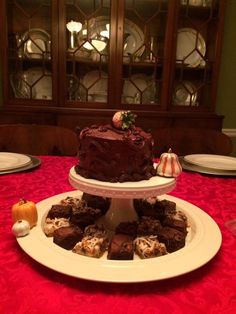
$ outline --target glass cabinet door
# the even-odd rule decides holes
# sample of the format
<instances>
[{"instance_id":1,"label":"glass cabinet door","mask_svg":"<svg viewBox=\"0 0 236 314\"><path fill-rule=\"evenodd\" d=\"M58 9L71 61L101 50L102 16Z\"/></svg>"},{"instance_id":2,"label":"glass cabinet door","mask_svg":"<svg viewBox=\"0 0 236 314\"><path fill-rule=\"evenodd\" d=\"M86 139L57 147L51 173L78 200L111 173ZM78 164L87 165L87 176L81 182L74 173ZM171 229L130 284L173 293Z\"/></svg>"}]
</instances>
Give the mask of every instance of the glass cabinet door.
<instances>
[{"instance_id":1,"label":"glass cabinet door","mask_svg":"<svg viewBox=\"0 0 236 314\"><path fill-rule=\"evenodd\" d=\"M122 72L122 79L123 81L121 102L126 106L141 105L151 105L157 107L161 102L163 83L163 75L165 59L164 53L165 49L166 31L167 26L168 10L169 5L168 1L158 0L142 1L140 0L136 1L126 0L124 7L124 24L122 50L122 61L123 65Z\"/></svg>"},{"instance_id":2,"label":"glass cabinet door","mask_svg":"<svg viewBox=\"0 0 236 314\"><path fill-rule=\"evenodd\" d=\"M108 86L109 64L110 29L110 1L104 1L84 0L76 1L66 0L65 6L66 58L66 99L67 103L73 101L74 106L80 106L80 103L94 103L107 103L108 99Z\"/></svg>"},{"instance_id":3,"label":"glass cabinet door","mask_svg":"<svg viewBox=\"0 0 236 314\"><path fill-rule=\"evenodd\" d=\"M219 1L211 0L180 0L176 31L176 48L174 72L174 78L171 91L173 108L183 110L206 110L212 105L212 91L216 91L216 87L213 88L214 83L214 70L218 61L217 48L217 43L218 27L220 15L219 6Z\"/></svg>"},{"instance_id":4,"label":"glass cabinet door","mask_svg":"<svg viewBox=\"0 0 236 314\"><path fill-rule=\"evenodd\" d=\"M51 52L52 40L51 36L52 32L51 13L52 12L51 1L34 0L34 1L22 0L16 1L7 1L7 23L8 57L9 99L52 100L52 56Z\"/></svg>"},{"instance_id":5,"label":"glass cabinet door","mask_svg":"<svg viewBox=\"0 0 236 314\"><path fill-rule=\"evenodd\" d=\"M121 108L135 110L184 112L205 111L214 111L223 31L223 20L226 1L212 0L62 0L55 1L44 0L14 0L1 2L5 14L2 25L4 29L1 35L6 49L2 49L3 55L4 96L9 103L59 107L108 109Z\"/></svg>"}]
</instances>

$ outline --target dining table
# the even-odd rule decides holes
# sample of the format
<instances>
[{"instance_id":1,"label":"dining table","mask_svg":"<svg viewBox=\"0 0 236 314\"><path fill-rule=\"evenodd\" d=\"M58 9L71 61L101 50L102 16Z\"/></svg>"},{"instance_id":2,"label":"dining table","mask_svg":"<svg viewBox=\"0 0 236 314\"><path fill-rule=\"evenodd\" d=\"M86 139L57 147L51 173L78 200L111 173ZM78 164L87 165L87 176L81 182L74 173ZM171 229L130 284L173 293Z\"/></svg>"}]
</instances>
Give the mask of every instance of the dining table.
<instances>
[{"instance_id":1,"label":"dining table","mask_svg":"<svg viewBox=\"0 0 236 314\"><path fill-rule=\"evenodd\" d=\"M59 194L76 190L70 183L68 177L69 171L78 161L76 157L54 156L36 156L41 160L41 164L34 168L23 171L7 173L0 175L0 215L1 219L0 228L0 313L5 314L78 313L113 313L117 314L140 313L144 314L167 313L218 313L230 314L236 313L236 236L228 227L226 223L236 218L236 177L207 174L184 170L177 179L176 186L168 195L173 196L192 204L211 217L218 226L222 237L222 241L218 251L211 259L199 267L185 273L164 279L157 279L138 282L118 282L93 280L67 274L53 269L29 256L19 245L15 236L12 231L13 222L12 217L12 206L22 198L36 203Z\"/></svg>"}]
</instances>

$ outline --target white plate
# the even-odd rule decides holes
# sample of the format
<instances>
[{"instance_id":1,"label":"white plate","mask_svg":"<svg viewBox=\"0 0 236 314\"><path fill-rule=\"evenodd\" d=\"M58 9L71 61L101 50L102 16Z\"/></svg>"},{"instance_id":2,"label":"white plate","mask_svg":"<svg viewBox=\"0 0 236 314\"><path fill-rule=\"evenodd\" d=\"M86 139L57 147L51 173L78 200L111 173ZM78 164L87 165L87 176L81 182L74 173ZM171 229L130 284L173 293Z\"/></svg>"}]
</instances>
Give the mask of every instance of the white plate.
<instances>
[{"instance_id":1,"label":"white plate","mask_svg":"<svg viewBox=\"0 0 236 314\"><path fill-rule=\"evenodd\" d=\"M155 97L155 88L154 81L148 76L142 73L138 73L131 76L130 79L125 80L124 83L123 89L123 93L122 97L125 103L133 103L137 104L142 103L151 103L154 101ZM141 97L142 94L142 99Z\"/></svg>"},{"instance_id":2,"label":"white plate","mask_svg":"<svg viewBox=\"0 0 236 314\"><path fill-rule=\"evenodd\" d=\"M227 171L214 169L198 166L197 165L186 162L183 158L179 157L181 164L182 168L185 170L211 175L222 176L236 176L236 171Z\"/></svg>"},{"instance_id":3,"label":"white plate","mask_svg":"<svg viewBox=\"0 0 236 314\"><path fill-rule=\"evenodd\" d=\"M22 154L7 152L0 152L0 171L4 171L19 168L25 166L31 163L31 159L29 156Z\"/></svg>"},{"instance_id":4,"label":"white plate","mask_svg":"<svg viewBox=\"0 0 236 314\"><path fill-rule=\"evenodd\" d=\"M45 31L46 30L34 28L24 33L21 39L24 43L24 53L26 57L36 59L48 57L50 57L50 45L51 41L50 34Z\"/></svg>"},{"instance_id":5,"label":"white plate","mask_svg":"<svg viewBox=\"0 0 236 314\"><path fill-rule=\"evenodd\" d=\"M229 171L236 171L236 158L234 157L225 156L221 155L201 154L191 154L193 155L188 155L184 156L184 160L195 165L205 167L211 169Z\"/></svg>"},{"instance_id":6,"label":"white plate","mask_svg":"<svg viewBox=\"0 0 236 314\"><path fill-rule=\"evenodd\" d=\"M141 56L145 50L144 41L144 34L137 24L134 23L128 19L125 19L124 28L124 39L125 37L124 46L124 61L128 62L129 60L128 56L135 54L135 56ZM106 16L98 16L98 17L90 19L87 24L84 25L82 31L78 33L78 41L80 44L87 41L86 35L83 39L83 30L86 33L87 28L88 38L94 38L98 34L103 34L105 33L106 37L110 35L107 29L107 25L110 25L110 19Z\"/></svg>"},{"instance_id":7,"label":"white plate","mask_svg":"<svg viewBox=\"0 0 236 314\"><path fill-rule=\"evenodd\" d=\"M0 175L10 174L12 173L16 173L24 171L27 171L33 169L37 167L41 164L41 160L37 157L29 155L27 155L31 158L31 162L28 164L27 164L24 166L13 169L5 170L0 170Z\"/></svg>"},{"instance_id":8,"label":"white plate","mask_svg":"<svg viewBox=\"0 0 236 314\"><path fill-rule=\"evenodd\" d=\"M79 46L84 43L83 47L84 47L87 53L88 53L93 50L94 50L94 48L89 42L89 40L94 39L100 34L100 35L106 38L109 37L109 33L107 29L106 25L109 25L110 21L110 19L106 16L93 17L83 24L81 31L77 33L77 38L78 44ZM106 31L106 36L103 36L103 31Z\"/></svg>"},{"instance_id":9,"label":"white plate","mask_svg":"<svg viewBox=\"0 0 236 314\"><path fill-rule=\"evenodd\" d=\"M185 65L192 67L196 67L200 65L202 61L204 61L201 56L205 56L206 50L206 46L205 41L201 34L194 29L190 28L182 28L178 30L177 40L176 59L177 62L181 62L183 61Z\"/></svg>"},{"instance_id":10,"label":"white plate","mask_svg":"<svg viewBox=\"0 0 236 314\"><path fill-rule=\"evenodd\" d=\"M140 28L139 29L138 25L127 19L125 19L124 30L124 35L126 39L124 43L124 56L127 56L135 54L135 56L141 56L145 50L145 46L143 46L144 42L144 34Z\"/></svg>"},{"instance_id":11,"label":"white plate","mask_svg":"<svg viewBox=\"0 0 236 314\"><path fill-rule=\"evenodd\" d=\"M141 101L141 94L142 94L147 90L148 84L148 77L144 74L139 73L141 74L136 74L131 76L130 79L126 80L125 79L123 90L123 96L125 100L126 103L140 103Z\"/></svg>"},{"instance_id":12,"label":"white plate","mask_svg":"<svg viewBox=\"0 0 236 314\"><path fill-rule=\"evenodd\" d=\"M31 86L32 88L32 99L39 99L52 100L52 83L51 72L45 71L41 68L31 68L23 72L11 75L11 82L14 92L16 98L31 98L30 91Z\"/></svg>"},{"instance_id":13,"label":"white plate","mask_svg":"<svg viewBox=\"0 0 236 314\"><path fill-rule=\"evenodd\" d=\"M92 99L97 96L93 96L95 95L99 95L103 94L105 96L107 93L108 78L108 74L102 71L95 70L86 73L82 80L82 83L84 86L88 91L88 96L90 96L93 98Z\"/></svg>"},{"instance_id":14,"label":"white plate","mask_svg":"<svg viewBox=\"0 0 236 314\"><path fill-rule=\"evenodd\" d=\"M191 82L187 81L184 81L181 83L176 84L173 97L174 99L175 105L194 106L196 105L197 96L197 92L195 87Z\"/></svg>"},{"instance_id":15,"label":"white plate","mask_svg":"<svg viewBox=\"0 0 236 314\"><path fill-rule=\"evenodd\" d=\"M199 208L185 201L171 196L164 195L159 199L167 199L176 202L178 209L183 211L187 216L191 227L188 234L185 247L171 254L160 257L145 260L137 259L130 261L117 261L107 260L105 256L99 259L91 258L79 255L66 250L54 244L52 238L47 238L42 229L42 225L46 215L51 206L67 196L77 197L82 194L78 191L73 191L53 196L42 201L37 204L39 220L38 225L31 230L29 235L21 238L17 238L18 243L26 253L38 262L51 269L70 276L91 280L120 283L143 282L165 279L188 273L200 267L213 258L220 248L222 239L220 230L212 218Z\"/></svg>"}]
</instances>

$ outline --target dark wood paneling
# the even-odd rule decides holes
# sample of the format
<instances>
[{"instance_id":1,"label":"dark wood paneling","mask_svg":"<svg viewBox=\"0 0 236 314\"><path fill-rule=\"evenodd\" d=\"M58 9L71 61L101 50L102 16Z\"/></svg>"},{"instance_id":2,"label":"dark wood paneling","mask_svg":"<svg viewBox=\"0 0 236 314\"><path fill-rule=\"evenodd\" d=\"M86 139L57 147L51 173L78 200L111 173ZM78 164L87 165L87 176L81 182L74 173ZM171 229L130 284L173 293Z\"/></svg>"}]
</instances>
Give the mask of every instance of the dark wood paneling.
<instances>
[{"instance_id":1,"label":"dark wood paneling","mask_svg":"<svg viewBox=\"0 0 236 314\"><path fill-rule=\"evenodd\" d=\"M172 145L177 152L185 152L189 149L193 149L197 152L207 153L207 151L196 151L204 139L203 133L216 132L221 133L223 117L212 114L198 114L194 115L186 114L154 113L146 112L134 112L137 114L136 125L141 127L145 130L151 132L153 136L155 144L155 155L158 156L165 150L168 145ZM51 108L51 112L40 112L40 107L37 112L36 107L34 112L24 111L19 111L19 107L18 110L6 111L0 112L0 125L5 123L12 124L23 124L54 125L64 127L75 131L94 124L105 124L110 123L115 110L67 110ZM194 139L190 140L190 137L186 137L193 127L194 125ZM211 142L208 138L206 145L202 145L204 149ZM193 146L192 140L197 141ZM216 138L222 139L222 136L217 136ZM164 136L168 133L168 137ZM175 136L178 140L174 140ZM212 149L212 146L208 149ZM208 151L210 154L212 151Z\"/></svg>"}]
</instances>

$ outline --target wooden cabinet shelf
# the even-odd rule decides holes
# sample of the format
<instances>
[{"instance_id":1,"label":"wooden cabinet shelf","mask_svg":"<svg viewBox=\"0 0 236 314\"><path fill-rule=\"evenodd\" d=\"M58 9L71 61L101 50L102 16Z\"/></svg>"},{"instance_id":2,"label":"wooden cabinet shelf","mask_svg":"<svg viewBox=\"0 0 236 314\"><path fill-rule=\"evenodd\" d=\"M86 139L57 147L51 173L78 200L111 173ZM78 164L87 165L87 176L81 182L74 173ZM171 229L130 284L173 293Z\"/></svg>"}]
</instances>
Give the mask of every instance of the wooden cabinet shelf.
<instances>
[{"instance_id":1,"label":"wooden cabinet shelf","mask_svg":"<svg viewBox=\"0 0 236 314\"><path fill-rule=\"evenodd\" d=\"M149 124L161 127L165 121L173 121L173 117L169 119L161 121L163 113L170 116L176 112L174 125L180 125L179 120L186 126L189 122L181 117L187 114L189 121L196 121L196 114L201 112L203 121L198 120L197 125L212 128L220 128L222 124L222 117L215 114L215 103L220 62L226 0L199 1L197 5L190 5L192 1L174 0L127 1L129 0L102 1L79 0L75 2L70 0L48 1L32 1L28 0L19 2L1 1L0 7L1 27L2 31L0 35L1 42L2 80L4 101L2 110L6 116L2 115L0 122L9 122L10 112L17 110L17 116L21 116L22 122L31 115L32 122L38 121L34 114L35 107L42 108L42 123L54 114L51 124L60 124L72 128L76 125L83 125L97 117L97 123L105 121L118 109L132 110L146 117L142 125L147 128ZM13 114L11 118L12 123L19 119ZM209 113L213 122L209 124ZM27 113L23 104L27 104ZM71 109L76 111L70 115ZM67 123L70 117L72 123Z\"/></svg>"}]
</instances>

